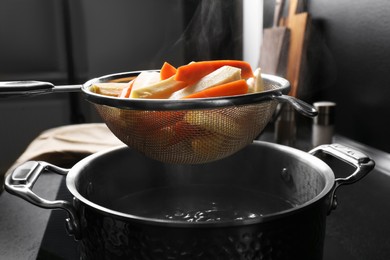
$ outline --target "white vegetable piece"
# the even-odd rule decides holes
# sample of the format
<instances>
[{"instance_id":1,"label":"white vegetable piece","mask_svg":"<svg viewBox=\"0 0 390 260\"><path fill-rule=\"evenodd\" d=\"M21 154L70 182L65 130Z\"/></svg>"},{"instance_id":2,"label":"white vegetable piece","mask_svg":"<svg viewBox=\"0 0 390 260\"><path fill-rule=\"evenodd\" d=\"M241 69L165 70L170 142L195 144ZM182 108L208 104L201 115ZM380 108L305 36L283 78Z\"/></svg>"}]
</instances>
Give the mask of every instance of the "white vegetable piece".
<instances>
[{"instance_id":1,"label":"white vegetable piece","mask_svg":"<svg viewBox=\"0 0 390 260\"><path fill-rule=\"evenodd\" d=\"M164 80L160 80L154 83L141 87L135 88L137 89L132 89L132 91L130 97L135 98L156 98L165 99L170 97L174 92L179 90L180 89L185 86L185 83L174 80L174 76Z\"/></svg>"},{"instance_id":2,"label":"white vegetable piece","mask_svg":"<svg viewBox=\"0 0 390 260\"><path fill-rule=\"evenodd\" d=\"M136 97L133 95L136 93L135 90L151 85L160 81L160 75L158 72L152 71L143 71L138 75L133 84L131 94L130 92L130 97L132 98Z\"/></svg>"},{"instance_id":3,"label":"white vegetable piece","mask_svg":"<svg viewBox=\"0 0 390 260\"><path fill-rule=\"evenodd\" d=\"M255 81L254 77L251 77L247 79L246 82L248 86L248 93L254 93L255 91Z\"/></svg>"},{"instance_id":4,"label":"white vegetable piece","mask_svg":"<svg viewBox=\"0 0 390 260\"><path fill-rule=\"evenodd\" d=\"M260 92L264 91L264 83L261 74L261 70L262 69L258 68L254 71L254 92Z\"/></svg>"}]
</instances>

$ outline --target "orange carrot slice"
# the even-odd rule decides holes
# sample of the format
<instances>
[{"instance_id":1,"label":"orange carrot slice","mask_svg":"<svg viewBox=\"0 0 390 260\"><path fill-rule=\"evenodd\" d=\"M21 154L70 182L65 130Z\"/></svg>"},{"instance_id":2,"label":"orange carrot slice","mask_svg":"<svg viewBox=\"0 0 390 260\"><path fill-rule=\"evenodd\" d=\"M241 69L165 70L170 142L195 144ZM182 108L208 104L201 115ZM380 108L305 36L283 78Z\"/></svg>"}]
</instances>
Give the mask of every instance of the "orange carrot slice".
<instances>
[{"instance_id":1,"label":"orange carrot slice","mask_svg":"<svg viewBox=\"0 0 390 260\"><path fill-rule=\"evenodd\" d=\"M175 80L179 81L183 81L190 85L195 83L203 77L221 67L225 66L229 66L236 67L241 69L241 76L244 80L253 76L253 72L250 64L244 61L236 60L216 60L212 61L205 61L195 62L185 65L178 67L175 76Z\"/></svg>"},{"instance_id":2,"label":"orange carrot slice","mask_svg":"<svg viewBox=\"0 0 390 260\"><path fill-rule=\"evenodd\" d=\"M119 97L122 98L129 98L132 88L133 84L135 80L134 78L133 80L132 80L127 84L129 85L125 87L122 91Z\"/></svg>"},{"instance_id":3,"label":"orange carrot slice","mask_svg":"<svg viewBox=\"0 0 390 260\"><path fill-rule=\"evenodd\" d=\"M201 98L216 97L229 96L245 94L248 92L248 86L246 82L246 80L242 79L223 84L200 91L189 95L183 98Z\"/></svg>"},{"instance_id":4,"label":"orange carrot slice","mask_svg":"<svg viewBox=\"0 0 390 260\"><path fill-rule=\"evenodd\" d=\"M160 71L160 79L163 80L167 79L171 77L176 74L176 70L178 70L172 65L165 61Z\"/></svg>"}]
</instances>

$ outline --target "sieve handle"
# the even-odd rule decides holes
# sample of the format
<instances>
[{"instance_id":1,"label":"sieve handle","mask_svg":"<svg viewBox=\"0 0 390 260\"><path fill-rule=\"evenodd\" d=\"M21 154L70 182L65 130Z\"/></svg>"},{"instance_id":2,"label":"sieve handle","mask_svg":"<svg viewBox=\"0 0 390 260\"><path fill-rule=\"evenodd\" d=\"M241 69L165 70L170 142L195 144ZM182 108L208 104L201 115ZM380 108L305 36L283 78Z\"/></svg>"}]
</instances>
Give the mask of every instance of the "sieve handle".
<instances>
[{"instance_id":1,"label":"sieve handle","mask_svg":"<svg viewBox=\"0 0 390 260\"><path fill-rule=\"evenodd\" d=\"M67 175L68 170L56 166L42 161L28 161L18 166L8 174L5 180L5 188L8 192L21 198L39 207L47 209L62 209L67 211L69 218L66 219L66 227L69 233L73 235L76 239L80 239L80 234L79 223L75 207L70 202L63 200L57 200L51 201L42 198L32 191L34 184L42 173L48 171L63 175Z\"/></svg>"},{"instance_id":2,"label":"sieve handle","mask_svg":"<svg viewBox=\"0 0 390 260\"><path fill-rule=\"evenodd\" d=\"M291 96L287 95L274 95L276 96L272 96L272 98L281 102L286 102L293 106L294 109L301 114L305 116L312 117L313 117L317 116L318 112L315 108L315 107L301 100Z\"/></svg>"},{"instance_id":3,"label":"sieve handle","mask_svg":"<svg viewBox=\"0 0 390 260\"><path fill-rule=\"evenodd\" d=\"M42 94L48 93L59 92L72 92L79 91L82 85L74 85L54 86L51 82L37 81L0 81L0 97L18 96L22 96Z\"/></svg>"},{"instance_id":4,"label":"sieve handle","mask_svg":"<svg viewBox=\"0 0 390 260\"><path fill-rule=\"evenodd\" d=\"M319 153L330 155L354 167L355 171L347 177L343 178L336 178L334 186L331 195L330 207L328 211L328 214L337 207L336 191L338 187L354 183L358 181L368 174L375 166L375 162L366 155L361 152L346 146L339 144L328 144L319 146L309 151L310 154L315 155Z\"/></svg>"}]
</instances>

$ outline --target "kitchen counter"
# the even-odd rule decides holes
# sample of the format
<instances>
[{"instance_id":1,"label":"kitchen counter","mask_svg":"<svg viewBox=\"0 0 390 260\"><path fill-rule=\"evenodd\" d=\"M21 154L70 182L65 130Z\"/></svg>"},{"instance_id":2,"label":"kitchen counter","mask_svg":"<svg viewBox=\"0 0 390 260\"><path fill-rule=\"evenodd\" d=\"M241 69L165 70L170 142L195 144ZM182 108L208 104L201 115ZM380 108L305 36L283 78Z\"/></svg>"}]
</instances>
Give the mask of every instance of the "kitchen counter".
<instances>
[{"instance_id":1,"label":"kitchen counter","mask_svg":"<svg viewBox=\"0 0 390 260\"><path fill-rule=\"evenodd\" d=\"M363 151L377 162L376 168L363 179L352 185L341 187L337 192L339 207L328 216L324 253L324 260L338 259L349 260L377 260L390 259L390 177L389 161L390 155L352 141L344 137L336 136L335 141ZM65 221L66 213L62 210L49 210L39 208L27 202L4 191L0 196L0 259L78 259L77 243L65 232ZM40 178L34 188L35 192L45 198L50 199L58 198L70 200L71 196L66 189L63 176L49 173L45 173ZM273 141L272 133L265 132L259 139ZM345 169L336 166L335 175L341 174ZM308 149L307 143L297 144L304 150Z\"/></svg>"}]
</instances>

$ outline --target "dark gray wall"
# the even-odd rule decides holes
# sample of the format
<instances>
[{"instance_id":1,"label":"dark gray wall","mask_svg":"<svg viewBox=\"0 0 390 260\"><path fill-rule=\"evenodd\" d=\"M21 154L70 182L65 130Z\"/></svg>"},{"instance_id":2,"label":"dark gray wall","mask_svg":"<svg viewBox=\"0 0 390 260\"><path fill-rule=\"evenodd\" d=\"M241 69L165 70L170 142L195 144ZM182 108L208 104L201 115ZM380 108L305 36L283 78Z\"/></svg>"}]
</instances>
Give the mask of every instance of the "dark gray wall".
<instances>
[{"instance_id":1,"label":"dark gray wall","mask_svg":"<svg viewBox=\"0 0 390 260\"><path fill-rule=\"evenodd\" d=\"M336 128L339 133L368 145L390 152L390 89L389 85L390 73L390 1L386 0L367 1L363 0L307 0L307 7L312 16L313 24L311 30L310 45L307 56L309 85L304 97L307 101L328 100L337 102ZM265 0L265 25L269 24L272 13L272 0Z\"/></svg>"},{"instance_id":2,"label":"dark gray wall","mask_svg":"<svg viewBox=\"0 0 390 260\"><path fill-rule=\"evenodd\" d=\"M60 1L31 0L1 0L0 5L0 81L17 80L36 80L51 81L56 84L69 82L68 76L64 29L62 6ZM53 95L38 97L31 99L20 98L10 99L0 99L0 176L17 157L38 134L46 129L70 123L69 106L69 95Z\"/></svg>"},{"instance_id":3,"label":"dark gray wall","mask_svg":"<svg viewBox=\"0 0 390 260\"><path fill-rule=\"evenodd\" d=\"M0 5L0 81L17 80L37 80L48 81L58 84L66 84L81 83L90 78L116 72L144 69L154 69L160 67L165 59L177 65L182 63L183 52L181 42L177 41L182 35L182 9L181 0L156 1L152 0L117 0L113 1L97 0L72 1L66 0L1 0ZM99 120L93 108L78 95L63 94L29 98L0 99L0 174L5 171L24 150L31 141L44 130L57 126L86 121L89 122Z\"/></svg>"},{"instance_id":4,"label":"dark gray wall","mask_svg":"<svg viewBox=\"0 0 390 260\"><path fill-rule=\"evenodd\" d=\"M143 69L158 69L166 59L174 64L182 62L183 50L180 38L183 32L182 1L178 0L159 1L151 0L117 0L113 1L101 0L84 0L82 1L68 1L70 13L70 25L72 34L76 78L86 79L111 73Z\"/></svg>"},{"instance_id":5,"label":"dark gray wall","mask_svg":"<svg viewBox=\"0 0 390 260\"><path fill-rule=\"evenodd\" d=\"M342 134L383 150L390 152L390 89L389 85L390 73L390 1L384 0L369 1L361 0L310 0L309 5L309 11L313 14L314 29L318 31L317 37L321 37L322 56L317 79L312 87L319 89L319 96L336 101L338 105L336 123L337 128Z\"/></svg>"}]
</instances>

